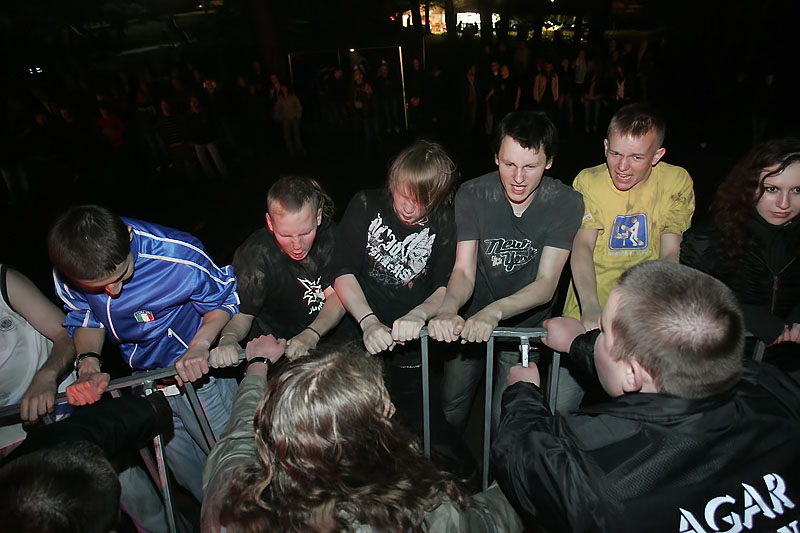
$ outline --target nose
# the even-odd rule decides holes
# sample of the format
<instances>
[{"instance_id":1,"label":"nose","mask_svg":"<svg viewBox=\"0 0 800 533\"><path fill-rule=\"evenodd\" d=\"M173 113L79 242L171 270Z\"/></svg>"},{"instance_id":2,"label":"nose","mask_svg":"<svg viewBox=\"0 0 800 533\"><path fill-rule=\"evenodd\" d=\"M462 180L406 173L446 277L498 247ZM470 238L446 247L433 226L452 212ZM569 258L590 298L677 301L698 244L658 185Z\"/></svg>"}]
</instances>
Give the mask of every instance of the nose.
<instances>
[{"instance_id":1,"label":"nose","mask_svg":"<svg viewBox=\"0 0 800 533\"><path fill-rule=\"evenodd\" d=\"M626 170L628 169L630 165L628 160L626 157L622 157L621 156L620 161L618 166L619 170Z\"/></svg>"},{"instance_id":2,"label":"nose","mask_svg":"<svg viewBox=\"0 0 800 533\"><path fill-rule=\"evenodd\" d=\"M299 238L293 238L292 241L293 248L296 250L300 250L302 247L302 240Z\"/></svg>"},{"instance_id":3,"label":"nose","mask_svg":"<svg viewBox=\"0 0 800 533\"><path fill-rule=\"evenodd\" d=\"M781 193L778 199L777 207L781 209L788 209L790 206L790 191L786 191Z\"/></svg>"},{"instance_id":4,"label":"nose","mask_svg":"<svg viewBox=\"0 0 800 533\"><path fill-rule=\"evenodd\" d=\"M513 171L513 181L517 184L521 184L524 180L524 170L518 167L515 167Z\"/></svg>"}]
</instances>

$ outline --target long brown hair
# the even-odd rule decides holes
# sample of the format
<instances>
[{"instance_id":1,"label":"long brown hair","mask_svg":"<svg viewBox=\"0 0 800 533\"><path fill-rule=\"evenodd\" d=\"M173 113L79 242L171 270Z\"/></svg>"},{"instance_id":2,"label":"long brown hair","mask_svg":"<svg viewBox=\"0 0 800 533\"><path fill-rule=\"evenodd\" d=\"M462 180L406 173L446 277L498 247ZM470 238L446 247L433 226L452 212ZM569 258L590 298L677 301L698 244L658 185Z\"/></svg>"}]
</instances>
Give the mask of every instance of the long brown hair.
<instances>
[{"instance_id":1,"label":"long brown hair","mask_svg":"<svg viewBox=\"0 0 800 533\"><path fill-rule=\"evenodd\" d=\"M756 205L764 193L764 180L781 173L789 166L800 162L800 139L789 137L761 142L741 161L734 167L717 190L716 198L712 205L715 222L719 231L725 253L735 262L744 256L744 252L755 245L755 239L748 227L748 222L757 215Z\"/></svg>"},{"instance_id":2,"label":"long brown hair","mask_svg":"<svg viewBox=\"0 0 800 533\"><path fill-rule=\"evenodd\" d=\"M463 506L466 500L453 478L439 471L424 457L415 438L383 415L389 396L384 386L379 362L360 353L339 350L327 353L318 352L289 363L269 379L268 389L255 413L254 422L259 461L237 471L222 507L220 522L243 531L319 532L347 531L358 525L370 525L378 531L401 532L423 530L426 512L447 501Z\"/></svg>"}]
</instances>

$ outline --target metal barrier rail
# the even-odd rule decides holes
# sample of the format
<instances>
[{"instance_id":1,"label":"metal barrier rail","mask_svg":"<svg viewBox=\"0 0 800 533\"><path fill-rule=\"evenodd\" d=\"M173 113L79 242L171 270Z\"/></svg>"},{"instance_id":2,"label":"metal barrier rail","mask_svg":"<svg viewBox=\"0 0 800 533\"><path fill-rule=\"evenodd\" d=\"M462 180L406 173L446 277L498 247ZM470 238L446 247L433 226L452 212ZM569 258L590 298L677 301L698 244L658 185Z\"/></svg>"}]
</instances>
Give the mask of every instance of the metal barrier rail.
<instances>
[{"instance_id":1,"label":"metal barrier rail","mask_svg":"<svg viewBox=\"0 0 800 533\"><path fill-rule=\"evenodd\" d=\"M488 489L489 459L491 432L492 398L494 362L494 342L496 338L519 338L522 364L527 367L530 347L530 339L546 337L547 333L545 328L495 328L487 344L485 391L482 490ZM423 440L425 456L430 457L430 406L428 328L423 328L420 335L421 340L423 403ZM548 383L548 403L554 413L557 397L558 373L560 366L560 356L559 352L553 352L553 357L549 372Z\"/></svg>"},{"instance_id":2,"label":"metal barrier rail","mask_svg":"<svg viewBox=\"0 0 800 533\"><path fill-rule=\"evenodd\" d=\"M177 529L171 483L167 472L163 438L159 433L154 439L154 446L156 467L153 466L153 459L149 449L143 448L139 451L146 468L156 484L162 496L170 533L176 533ZM120 389L137 386L144 386L146 396L158 390L156 386L156 381L177 376L177 371L173 365L166 368L148 371L117 379L111 381L104 391L110 393L112 397L120 397ZM190 382L185 382L184 387L191 407L199 423L205 442L200 444L207 455L215 443L215 436L197 395L194 385ZM20 410L20 404L0 408L0 426L12 424L20 422L19 414ZM56 404L66 403L67 399L65 393L56 394L55 400ZM238 349L239 361L245 358L245 349Z\"/></svg>"},{"instance_id":3,"label":"metal barrier rail","mask_svg":"<svg viewBox=\"0 0 800 533\"><path fill-rule=\"evenodd\" d=\"M539 339L546 336L546 330L542 328L496 328L487 344L484 428L483 453L483 475L482 486L484 490L488 487L489 458L491 431L492 398L494 363L494 342L496 338L509 339L519 339L521 356L523 366L528 366L530 339ZM153 459L148 449L144 448L139 452L151 476L156 481L164 500L170 532L176 532L175 514L170 481L167 474L163 438L158 434L154 440L155 458L157 467L153 467ZM420 332L423 407L423 440L425 456L430 457L430 383L428 333L427 327ZM177 376L175 366L165 368L148 371L117 379L111 381L105 391L116 397L120 389L136 386L144 386L146 395L156 390L156 381ZM185 382L184 386L191 406L198 420L205 439L202 447L207 454L215 442L215 437L191 382ZM548 403L554 411L557 394L558 372L560 365L560 354L554 351L548 379ZM0 426L19 422L20 405L0 407ZM56 405L67 401L65 393L59 393L55 399ZM239 361L245 358L245 350L239 349Z\"/></svg>"}]
</instances>

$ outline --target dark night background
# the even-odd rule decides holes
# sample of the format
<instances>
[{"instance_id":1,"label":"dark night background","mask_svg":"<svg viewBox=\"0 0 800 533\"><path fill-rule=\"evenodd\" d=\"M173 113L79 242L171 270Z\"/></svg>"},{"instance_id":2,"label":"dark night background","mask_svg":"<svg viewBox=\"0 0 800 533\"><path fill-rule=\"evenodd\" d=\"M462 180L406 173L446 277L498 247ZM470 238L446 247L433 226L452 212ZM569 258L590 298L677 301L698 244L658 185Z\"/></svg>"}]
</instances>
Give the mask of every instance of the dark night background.
<instances>
[{"instance_id":1,"label":"dark night background","mask_svg":"<svg viewBox=\"0 0 800 533\"><path fill-rule=\"evenodd\" d=\"M71 204L100 203L123 215L173 226L199 236L219 265L229 263L234 250L253 230L263 225L267 187L282 173L308 174L318 179L334 198L338 217L356 190L383 186L390 158L418 136L441 141L455 158L464 181L494 169L491 141L480 127L465 134L461 127L465 69L474 63L482 80L492 59L508 63L523 92L522 107L535 107L529 96L538 63L574 58L580 48L606 69L612 64L608 42L615 39L620 51L630 42L634 55L645 38L649 42L648 100L667 117L666 162L684 166L694 178L697 200L695 222L705 217L717 184L758 138L800 133L797 2L766 0L691 1L621 0L481 0L432 2L429 9L444 8L448 28L455 28L456 12L478 12L486 29L494 12L500 15L492 33L467 27L441 35L428 35L417 16L408 29L401 24L402 12L426 6L414 1L373 0L323 1L218 0L203 4L181 0L90 0L57 2L32 0L0 4L0 224L0 262L18 267L55 301L44 236L53 218ZM403 124L401 99L396 104L401 130L383 129L370 146L360 142L352 108L339 117L333 110L330 77L339 65L349 85L353 62L364 61L369 82L385 59L395 80L399 80L398 46L402 46L407 90L413 91L412 59L422 60L424 71L418 78L423 104L407 132ZM206 177L190 150L168 149L163 145L163 121L157 118L160 98L166 98L179 119L188 116L187 102L192 93L202 96L204 109L212 111L229 177ZM559 120L561 143L550 174L569 183L581 169L603 162L602 139L612 108L604 106L598 133L584 132L582 106L577 103L574 130ZM268 88L270 73L292 85L303 105L302 132L305 154L289 156L278 124L271 119ZM103 134L98 104L102 102L125 128L117 139ZM201 83L208 78L217 82L217 99L205 96ZM152 121L142 118L148 105L153 107ZM520 48L527 53L527 62L517 62ZM138 92L146 93L143 105L137 105Z\"/></svg>"},{"instance_id":2,"label":"dark night background","mask_svg":"<svg viewBox=\"0 0 800 533\"><path fill-rule=\"evenodd\" d=\"M202 238L218 262L228 262L237 244L263 221L263 198L270 182L283 172L308 173L320 180L334 196L340 214L354 190L382 184L390 157L417 135L441 140L457 160L464 180L493 168L490 144L484 136L466 142L458 134L458 86L469 63L482 64L482 46L491 44L494 58L502 41L512 55L522 35L528 35L529 71L513 74L530 80L537 59L573 58L580 47L590 56L604 59L610 38L637 48L644 37L649 41L655 62L648 99L666 114L668 125L666 162L684 165L696 180L699 216L703 215L715 187L735 159L752 146L751 115L763 77L772 72L776 80L764 106L769 116L768 136L798 132L796 67L797 23L794 2L733 0L724 2L671 1L523 0L433 3L448 12L469 11L500 14L494 33L423 36L423 27L402 28L399 15L417 2L365 0L343 2L235 0L205 4L175 0L51 2L33 1L3 4L0 13L2 48L0 103L0 202L4 229L0 261L19 266L50 294L44 235L53 216L70 204L100 202L125 215L144 218L192 231ZM71 106L88 130L97 111L79 102L99 91L123 101L122 120L129 120L138 80L148 79L156 99L170 90L169 77L191 78L190 66L215 79L229 96L239 74L252 81L252 61L260 61L264 76L275 73L288 82L290 52L296 92L305 106L302 124L306 158L287 157L279 134L252 139L233 136L221 149L232 175L225 181L146 164L128 126L124 150L112 153L101 144L74 147L50 132L35 131L34 112L48 101L48 127L56 129L59 105ZM350 47L367 61L368 80L382 59L388 59L394 75L398 74L397 46L402 44L407 74L412 58L424 58L428 77L436 64L442 68L438 123L384 138L376 148L355 151L346 124L340 132L326 124L318 97L321 69L341 63L349 77ZM551 174L569 183L581 168L602 162L602 134L585 135L579 126L573 135L562 129L562 143ZM560 36L543 36L540 28L560 19L571 30ZM31 95L31 87L38 88L39 101Z\"/></svg>"}]
</instances>

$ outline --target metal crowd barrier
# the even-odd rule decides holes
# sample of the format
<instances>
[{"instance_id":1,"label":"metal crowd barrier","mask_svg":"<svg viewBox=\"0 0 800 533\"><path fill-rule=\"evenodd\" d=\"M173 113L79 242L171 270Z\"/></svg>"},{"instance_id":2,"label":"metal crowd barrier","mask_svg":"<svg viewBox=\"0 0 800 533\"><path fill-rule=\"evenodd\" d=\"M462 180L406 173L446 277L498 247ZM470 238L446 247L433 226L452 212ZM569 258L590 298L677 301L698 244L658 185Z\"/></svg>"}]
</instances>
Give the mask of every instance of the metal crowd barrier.
<instances>
[{"instance_id":1,"label":"metal crowd barrier","mask_svg":"<svg viewBox=\"0 0 800 533\"><path fill-rule=\"evenodd\" d=\"M520 342L521 361L524 367L529 367L530 339L539 339L547 335L545 328L495 328L487 344L485 388L482 489L486 491L488 487L492 405L492 398L494 363L494 342L496 338L519 338ZM423 412L423 440L425 456L430 457L430 402L428 329L423 327L420 335L421 339ZM554 413L557 397L558 375L560 365L560 356L559 352L554 352L548 375L548 404Z\"/></svg>"},{"instance_id":2,"label":"metal crowd barrier","mask_svg":"<svg viewBox=\"0 0 800 533\"><path fill-rule=\"evenodd\" d=\"M147 470L161 493L164 504L168 525L170 533L177 533L173 493L170 479L167 472L163 438L160 434L154 438L155 466L153 457L148 448L143 448L139 450L140 455ZM110 382L105 391L110 393L112 397L120 397L120 389L137 386L143 386L146 396L158 390L155 382L178 375L174 365L166 368L137 373L130 376L116 379ZM192 383L185 382L184 387L191 407L198 421L204 437L205 442L199 443L204 452L208 453L216 441L215 436ZM0 426L7 425L19 422L20 404L0 408ZM67 403L66 393L56 394L55 404ZM239 361L245 358L245 350L239 349Z\"/></svg>"}]
</instances>

